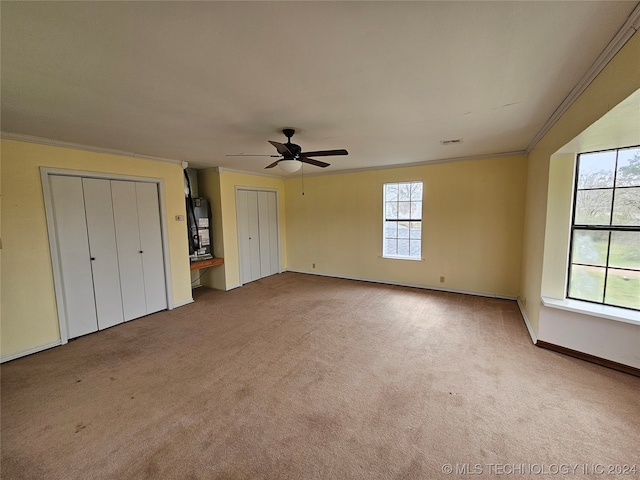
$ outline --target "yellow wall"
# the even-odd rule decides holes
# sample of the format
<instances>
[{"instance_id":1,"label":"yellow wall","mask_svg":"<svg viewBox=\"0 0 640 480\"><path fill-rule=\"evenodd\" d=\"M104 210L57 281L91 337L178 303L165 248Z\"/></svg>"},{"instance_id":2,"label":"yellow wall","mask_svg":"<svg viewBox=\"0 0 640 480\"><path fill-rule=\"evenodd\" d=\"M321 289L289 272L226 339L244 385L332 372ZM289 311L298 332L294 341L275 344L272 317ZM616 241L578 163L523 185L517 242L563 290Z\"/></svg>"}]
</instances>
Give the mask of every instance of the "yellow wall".
<instances>
[{"instance_id":1,"label":"yellow wall","mask_svg":"<svg viewBox=\"0 0 640 480\"><path fill-rule=\"evenodd\" d=\"M287 263L287 249L284 181L280 178L255 175L216 169L209 169L199 172L199 192L201 196L209 198L212 204L214 252L215 256L224 257L224 266L211 268L203 277L203 285L219 289L226 290L237 287L240 283L240 273L236 214L236 187L263 188L277 191L280 235L281 269L286 269Z\"/></svg>"},{"instance_id":2,"label":"yellow wall","mask_svg":"<svg viewBox=\"0 0 640 480\"><path fill-rule=\"evenodd\" d=\"M640 35L635 34L623 48L539 142L528 155L528 163L525 230L521 286L521 294L528 319L536 334L538 330L542 288L543 264L549 181L550 160L552 155L619 103L628 97L640 87Z\"/></svg>"},{"instance_id":3,"label":"yellow wall","mask_svg":"<svg viewBox=\"0 0 640 480\"><path fill-rule=\"evenodd\" d=\"M185 215L184 188L182 168L177 164L7 140L0 140L0 150L2 166L2 214L3 230L1 330L1 354L7 356L53 343L60 339L40 172L40 166L136 176L160 178L164 181L170 263L174 304L190 301L191 297L188 251L185 222L175 221L175 215Z\"/></svg>"},{"instance_id":4,"label":"yellow wall","mask_svg":"<svg viewBox=\"0 0 640 480\"><path fill-rule=\"evenodd\" d=\"M521 260L526 164L525 156L507 156L492 158L410 167L306 177L303 197L299 177L285 180L288 253L288 268L294 270L440 288L511 297L518 295ZM381 259L383 219L382 212L383 184L398 181L424 181L423 261ZM445 283L440 283L439 276L445 276Z\"/></svg>"}]
</instances>

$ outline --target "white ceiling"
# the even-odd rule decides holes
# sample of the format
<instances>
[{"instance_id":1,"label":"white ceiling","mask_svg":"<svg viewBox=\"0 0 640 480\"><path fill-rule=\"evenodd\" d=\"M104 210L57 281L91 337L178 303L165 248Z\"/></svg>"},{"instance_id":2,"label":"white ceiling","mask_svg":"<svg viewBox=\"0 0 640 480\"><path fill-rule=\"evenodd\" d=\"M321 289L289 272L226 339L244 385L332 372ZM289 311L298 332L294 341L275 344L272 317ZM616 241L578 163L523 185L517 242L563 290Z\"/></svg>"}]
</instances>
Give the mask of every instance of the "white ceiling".
<instances>
[{"instance_id":1,"label":"white ceiling","mask_svg":"<svg viewBox=\"0 0 640 480\"><path fill-rule=\"evenodd\" d=\"M488 2L12 2L1 2L1 131L190 162L192 166L219 166L261 174L271 158L224 156L232 153L275 154L267 140L286 141L280 132L283 127L297 128L293 141L307 150L347 148L350 156L322 158L333 164L324 171L386 166L525 150L537 133L615 35L638 3L620 1ZM462 145L441 146L440 140L463 138ZM305 172L321 171L316 167L307 167Z\"/></svg>"}]
</instances>

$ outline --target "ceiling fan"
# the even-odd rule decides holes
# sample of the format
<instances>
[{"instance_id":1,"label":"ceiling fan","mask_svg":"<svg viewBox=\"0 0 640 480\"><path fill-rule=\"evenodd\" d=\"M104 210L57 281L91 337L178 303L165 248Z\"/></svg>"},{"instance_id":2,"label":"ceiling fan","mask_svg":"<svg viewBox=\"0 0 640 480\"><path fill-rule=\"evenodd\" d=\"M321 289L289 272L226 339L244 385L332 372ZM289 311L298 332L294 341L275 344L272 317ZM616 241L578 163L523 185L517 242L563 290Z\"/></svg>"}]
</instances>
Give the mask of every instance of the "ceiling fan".
<instances>
[{"instance_id":1,"label":"ceiling fan","mask_svg":"<svg viewBox=\"0 0 640 480\"><path fill-rule=\"evenodd\" d=\"M274 141L269 141L276 149L280 155L226 155L229 156L259 156L282 157L264 168L269 169L279 165L282 170L289 173L295 172L301 168L301 164L304 163L324 168L331 164L317 160L309 157L347 155L348 151L344 149L302 152L301 146L291 143L291 138L294 134L295 130L291 128L286 128L281 131L287 138L287 143L282 143Z\"/></svg>"}]
</instances>

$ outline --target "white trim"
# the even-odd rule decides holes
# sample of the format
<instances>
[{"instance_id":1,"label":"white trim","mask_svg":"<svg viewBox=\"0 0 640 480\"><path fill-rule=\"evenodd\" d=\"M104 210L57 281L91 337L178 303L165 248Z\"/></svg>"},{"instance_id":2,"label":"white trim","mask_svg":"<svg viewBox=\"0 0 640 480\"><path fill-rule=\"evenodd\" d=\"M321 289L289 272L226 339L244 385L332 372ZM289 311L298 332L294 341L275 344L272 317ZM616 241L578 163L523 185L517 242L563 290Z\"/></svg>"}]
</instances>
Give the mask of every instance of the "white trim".
<instances>
[{"instance_id":1,"label":"white trim","mask_svg":"<svg viewBox=\"0 0 640 480\"><path fill-rule=\"evenodd\" d=\"M229 291L233 289L238 288L242 286L243 285L239 283L231 286L227 286L224 291Z\"/></svg>"},{"instance_id":2,"label":"white trim","mask_svg":"<svg viewBox=\"0 0 640 480\"><path fill-rule=\"evenodd\" d=\"M107 148L69 142L22 134L7 132L0 132L0 138L30 143L88 151L98 153L132 157L142 159L165 162L182 164L182 160L172 159L147 155Z\"/></svg>"},{"instance_id":3,"label":"white trim","mask_svg":"<svg viewBox=\"0 0 640 480\"><path fill-rule=\"evenodd\" d=\"M173 304L172 309L175 308L177 308L188 305L189 304L194 303L194 299L193 298L189 298L189 299L176 303Z\"/></svg>"},{"instance_id":4,"label":"white trim","mask_svg":"<svg viewBox=\"0 0 640 480\"><path fill-rule=\"evenodd\" d=\"M85 178L93 178L131 181L156 184L158 189L162 242L163 248L165 279L165 287L167 302L167 310L172 310L175 306L172 299L172 282L169 253L169 241L164 182L163 178L142 177L104 172L97 172L45 167L40 167L40 172L43 191L43 196L49 241L52 271L54 280L54 288L60 333L60 340L62 344L67 343L68 339L67 317L64 299L64 289L60 267L60 262L56 237L54 217L54 211L49 181L49 175L61 175Z\"/></svg>"},{"instance_id":5,"label":"white trim","mask_svg":"<svg viewBox=\"0 0 640 480\"><path fill-rule=\"evenodd\" d=\"M534 345L537 344L538 339L531 325L523 305L521 301L519 296L516 300L525 324Z\"/></svg>"},{"instance_id":6,"label":"white trim","mask_svg":"<svg viewBox=\"0 0 640 480\"><path fill-rule=\"evenodd\" d=\"M592 316L625 323L640 325L640 312L611 306L570 299L559 299L543 296L541 301L545 307L553 308Z\"/></svg>"},{"instance_id":7,"label":"white trim","mask_svg":"<svg viewBox=\"0 0 640 480\"><path fill-rule=\"evenodd\" d=\"M468 295L515 301L517 297L511 296L507 296L496 294L453 289L448 289L434 286L396 282L359 277L322 273L293 269L286 269L285 271L297 273L344 279L383 284L388 285L408 287L452 293Z\"/></svg>"},{"instance_id":8,"label":"white trim","mask_svg":"<svg viewBox=\"0 0 640 480\"><path fill-rule=\"evenodd\" d=\"M425 261L425 259L421 257L417 258L416 257L398 256L388 256L382 255L378 258L384 259L399 260L420 261Z\"/></svg>"},{"instance_id":9,"label":"white trim","mask_svg":"<svg viewBox=\"0 0 640 480\"><path fill-rule=\"evenodd\" d=\"M528 155L535 146L548 132L595 79L604 69L607 65L617 54L637 31L640 26L640 4L638 4L623 25L584 75L553 113L540 130L533 138L526 150Z\"/></svg>"},{"instance_id":10,"label":"white trim","mask_svg":"<svg viewBox=\"0 0 640 480\"><path fill-rule=\"evenodd\" d=\"M7 355L0 356L0 363L4 363L18 358L36 353L51 348L62 345L64 343L60 340L55 340L57 341L43 345L26 350Z\"/></svg>"}]
</instances>

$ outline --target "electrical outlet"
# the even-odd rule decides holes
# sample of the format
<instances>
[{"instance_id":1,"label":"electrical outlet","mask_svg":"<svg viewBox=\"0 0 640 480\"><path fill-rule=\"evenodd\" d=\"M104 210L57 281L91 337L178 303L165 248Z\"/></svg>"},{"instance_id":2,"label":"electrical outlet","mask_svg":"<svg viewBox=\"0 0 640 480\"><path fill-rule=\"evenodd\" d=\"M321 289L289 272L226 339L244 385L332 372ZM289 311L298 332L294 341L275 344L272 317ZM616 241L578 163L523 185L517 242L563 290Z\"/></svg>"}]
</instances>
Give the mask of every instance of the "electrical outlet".
<instances>
[{"instance_id":1,"label":"electrical outlet","mask_svg":"<svg viewBox=\"0 0 640 480\"><path fill-rule=\"evenodd\" d=\"M314 269L316 268L316 264L314 262L312 265L313 270Z\"/></svg>"},{"instance_id":2,"label":"electrical outlet","mask_svg":"<svg viewBox=\"0 0 640 480\"><path fill-rule=\"evenodd\" d=\"M184 215L176 215L175 217L176 221L184 221L185 218Z\"/></svg>"},{"instance_id":3,"label":"electrical outlet","mask_svg":"<svg viewBox=\"0 0 640 480\"><path fill-rule=\"evenodd\" d=\"M440 283L445 283L445 278L444 276L440 276Z\"/></svg>"}]
</instances>

